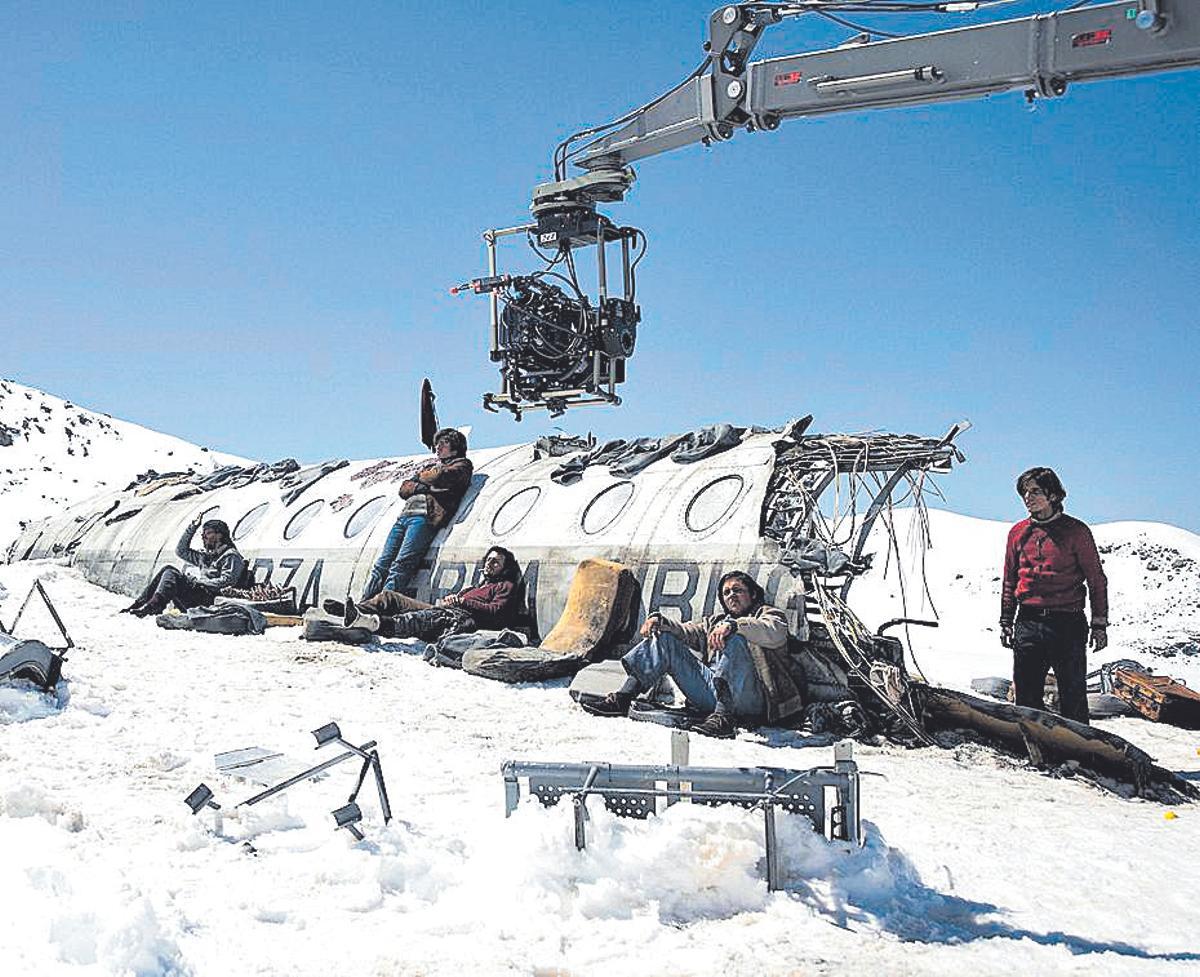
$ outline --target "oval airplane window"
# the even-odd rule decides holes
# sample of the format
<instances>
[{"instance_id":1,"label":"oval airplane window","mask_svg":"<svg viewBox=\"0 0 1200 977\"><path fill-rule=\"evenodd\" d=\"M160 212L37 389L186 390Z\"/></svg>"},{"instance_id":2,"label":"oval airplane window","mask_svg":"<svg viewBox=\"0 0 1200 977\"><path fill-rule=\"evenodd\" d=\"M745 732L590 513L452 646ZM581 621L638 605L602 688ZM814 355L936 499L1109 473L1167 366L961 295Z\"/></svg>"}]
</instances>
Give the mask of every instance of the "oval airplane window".
<instances>
[{"instance_id":1,"label":"oval airplane window","mask_svg":"<svg viewBox=\"0 0 1200 977\"><path fill-rule=\"evenodd\" d=\"M692 499L685 512L685 524L692 532L703 532L712 528L728 515L738 498L745 481L740 475L732 474L717 479L703 487Z\"/></svg>"},{"instance_id":2,"label":"oval airplane window","mask_svg":"<svg viewBox=\"0 0 1200 977\"><path fill-rule=\"evenodd\" d=\"M285 540L295 539L316 517L324 507L324 500L314 500L306 505L291 518L284 530L283 535Z\"/></svg>"},{"instance_id":3,"label":"oval airplane window","mask_svg":"<svg viewBox=\"0 0 1200 977\"><path fill-rule=\"evenodd\" d=\"M590 535L601 532L613 523L626 509L634 493L633 482L622 482L609 487L600 492L588 505L584 511L581 522L583 532Z\"/></svg>"},{"instance_id":4,"label":"oval airplane window","mask_svg":"<svg viewBox=\"0 0 1200 977\"><path fill-rule=\"evenodd\" d=\"M233 530L232 537L235 541L240 540L250 533L260 522L270 507L270 503L264 502L253 508L243 515Z\"/></svg>"},{"instance_id":5,"label":"oval airplane window","mask_svg":"<svg viewBox=\"0 0 1200 977\"><path fill-rule=\"evenodd\" d=\"M344 536L348 539L353 538L374 524L383 511L387 509L390 504L390 499L386 496L378 496L361 505L349 518L344 529Z\"/></svg>"},{"instance_id":6,"label":"oval airplane window","mask_svg":"<svg viewBox=\"0 0 1200 977\"><path fill-rule=\"evenodd\" d=\"M540 487L530 485L514 494L501 505L495 514L492 521L492 531L497 536L507 534L517 527L527 516L539 498L541 493Z\"/></svg>"}]
</instances>

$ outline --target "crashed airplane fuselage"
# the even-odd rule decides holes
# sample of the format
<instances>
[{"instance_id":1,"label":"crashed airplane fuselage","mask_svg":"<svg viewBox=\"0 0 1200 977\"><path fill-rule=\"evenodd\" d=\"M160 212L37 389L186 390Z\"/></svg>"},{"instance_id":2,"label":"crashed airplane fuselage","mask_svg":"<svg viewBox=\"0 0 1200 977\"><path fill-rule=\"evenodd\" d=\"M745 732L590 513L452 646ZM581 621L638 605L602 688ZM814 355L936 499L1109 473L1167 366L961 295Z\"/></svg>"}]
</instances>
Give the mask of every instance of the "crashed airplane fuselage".
<instances>
[{"instance_id":1,"label":"crashed airplane fuselage","mask_svg":"<svg viewBox=\"0 0 1200 977\"><path fill-rule=\"evenodd\" d=\"M549 628L561 612L575 567L586 557L601 557L630 566L638 579L642 609L655 606L684 621L713 612L719 576L731 568L747 569L765 588L769 602L788 609L798 627L803 629L803 587L795 554L820 530L819 497L839 481L853 480L852 492L869 491L858 512L878 511L902 477L948 470L958 455L951 441L948 437L805 435L802 430L746 434L728 449L688 464L664 457L629 476L591 465L565 484L560 472L566 457L551 455L545 443L471 451L476 474L453 521L435 537L417 579L417 596L430 600L460 588L478 573L487 547L498 543L513 551L524 571L529 604L541 629ZM295 587L300 609L361 591L403 502L398 495L399 483L427 462L427 455L352 462L318 477L300 492L282 490L278 481L237 482L205 491L181 478L164 478L94 498L26 528L9 549L9 560L68 556L89 580L112 591L135 594L159 567L177 561L173 547L187 524L198 517L225 519L240 550L254 567L255 582ZM856 557L871 523L862 518Z\"/></svg>"}]
</instances>

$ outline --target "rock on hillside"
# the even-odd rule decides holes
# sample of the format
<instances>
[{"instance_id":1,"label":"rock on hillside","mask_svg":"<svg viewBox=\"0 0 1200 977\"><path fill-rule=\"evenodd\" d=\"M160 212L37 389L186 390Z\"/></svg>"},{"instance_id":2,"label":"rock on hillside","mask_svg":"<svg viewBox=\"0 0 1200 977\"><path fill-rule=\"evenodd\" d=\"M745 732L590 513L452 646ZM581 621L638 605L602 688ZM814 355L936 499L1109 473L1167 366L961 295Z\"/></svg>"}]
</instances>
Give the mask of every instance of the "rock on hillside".
<instances>
[{"instance_id":1,"label":"rock on hillside","mask_svg":"<svg viewBox=\"0 0 1200 977\"><path fill-rule=\"evenodd\" d=\"M160 471L208 471L230 462L245 463L240 459L86 409L36 389L6 379L0 380L0 553L4 550L25 521L43 518L65 506L109 489L123 487L148 468Z\"/></svg>"}]
</instances>

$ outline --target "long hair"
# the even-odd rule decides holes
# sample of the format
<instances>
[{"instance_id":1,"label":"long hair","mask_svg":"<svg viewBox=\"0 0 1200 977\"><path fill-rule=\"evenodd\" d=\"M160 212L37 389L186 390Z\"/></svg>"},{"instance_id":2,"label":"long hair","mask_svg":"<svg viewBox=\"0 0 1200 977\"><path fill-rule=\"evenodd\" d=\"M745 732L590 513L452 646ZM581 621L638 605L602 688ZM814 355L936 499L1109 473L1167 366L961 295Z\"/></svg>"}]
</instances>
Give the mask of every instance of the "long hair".
<instances>
[{"instance_id":1,"label":"long hair","mask_svg":"<svg viewBox=\"0 0 1200 977\"><path fill-rule=\"evenodd\" d=\"M1024 493L1030 482L1038 486L1045 493L1057 510L1061 510L1067 493L1058 476L1051 468L1040 466L1028 469L1017 478L1016 485L1017 494L1023 497Z\"/></svg>"},{"instance_id":2,"label":"long hair","mask_svg":"<svg viewBox=\"0 0 1200 977\"><path fill-rule=\"evenodd\" d=\"M728 609L725 604L723 593L726 582L732 579L737 579L745 585L750 593L752 604L750 611L752 613L765 603L765 591L755 580L743 571L730 571L721 577L718 584L718 596L723 610L728 614Z\"/></svg>"},{"instance_id":3,"label":"long hair","mask_svg":"<svg viewBox=\"0 0 1200 977\"><path fill-rule=\"evenodd\" d=\"M499 545L494 545L485 552L485 558L493 552L501 555L504 560L504 566L499 579L515 583L519 581L521 573L520 568L513 553L509 550Z\"/></svg>"}]
</instances>

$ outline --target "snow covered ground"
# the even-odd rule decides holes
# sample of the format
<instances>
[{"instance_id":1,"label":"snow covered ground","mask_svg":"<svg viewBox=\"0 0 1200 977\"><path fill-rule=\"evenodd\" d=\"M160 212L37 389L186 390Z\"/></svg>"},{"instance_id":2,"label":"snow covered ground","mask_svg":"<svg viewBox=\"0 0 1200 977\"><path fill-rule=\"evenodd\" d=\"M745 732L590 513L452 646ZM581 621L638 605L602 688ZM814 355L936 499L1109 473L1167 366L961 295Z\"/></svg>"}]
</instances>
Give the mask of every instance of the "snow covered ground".
<instances>
[{"instance_id":1,"label":"snow covered ground","mask_svg":"<svg viewBox=\"0 0 1200 977\"><path fill-rule=\"evenodd\" d=\"M891 746L857 748L869 841L851 854L812 835L805 819L781 817L785 889L767 893L761 814L681 805L649 821L618 820L592 801L589 849L574 850L570 810L526 803L506 821L500 764L507 759L657 763L669 761L669 733L659 726L587 717L575 707L561 682L509 687L425 664L413 643L387 642L360 648L300 642L291 628L236 638L166 631L116 613L123 602L57 562L0 565L0 619L9 622L34 579L42 579L78 644L53 695L23 685L0 690L0 975L363 975L391 977L443 974L549 975L1054 974L1192 974L1200 964L1200 804L1177 809L1114 796L1081 779L1051 777L979 746L907 751ZM939 630L908 629L916 663L931 682L967 689L971 677L1008 674L1010 657L997 641L998 566L1007 524L930 512L934 547L921 557L912 510L895 514L905 591L879 539L875 570L853 586L850 603L872 627L894 616L941 617ZM0 540L22 520L153 467L164 471L228 458L85 411L6 381L0 384L0 436ZM1112 588L1112 646L1090 664L1127 656L1200 686L1200 536L1157 524L1126 523L1095 527ZM365 842L334 830L330 811L344 802L356 772L346 765L249 810L231 808L257 788L214 771L214 753L258 744L315 763L311 730L333 719L353 742L378 739L396 818L385 828L370 786L363 793ZM693 764L808 767L832 763L830 742L778 730L742 733L734 742L692 738ZM1132 719L1102 722L1192 780L1200 781L1200 734ZM193 818L182 799L203 780L225 808L219 832L209 811ZM54 639L48 617L32 606L20 633Z\"/></svg>"},{"instance_id":2,"label":"snow covered ground","mask_svg":"<svg viewBox=\"0 0 1200 977\"><path fill-rule=\"evenodd\" d=\"M121 488L150 467L162 473L187 470L209 471L228 463L246 463L244 459L218 452L83 408L47 393L6 379L0 379L0 554L4 551L19 530L19 522L43 518L70 504L91 497L106 489Z\"/></svg>"},{"instance_id":3,"label":"snow covered ground","mask_svg":"<svg viewBox=\"0 0 1200 977\"><path fill-rule=\"evenodd\" d=\"M0 690L0 952L6 975L194 975L657 974L1191 974L1200 962L1200 805L1177 809L1113 796L1080 779L1054 779L979 746L908 751L889 746L857 748L869 841L850 855L811 834L804 819L781 817L786 889L766 891L761 814L678 805L650 821L618 820L592 802L589 849L574 850L570 811L526 802L506 821L499 765L506 759L668 763L669 733L657 726L585 716L559 683L511 687L426 665L412 645L392 641L362 648L302 643L291 628L240 638L169 632L115 613L124 602L53 562L0 566L6 619L35 578L41 577L78 641L55 695L27 688ZM920 663L931 680L961 686L972 675L1005 674L1005 655L991 634L997 525L936 512L928 577L947 628L913 633ZM316 762L310 730L333 719L353 741L378 739L396 818L384 828L371 789L364 791L365 842L334 830L330 811L345 801L355 773L346 765L249 810L228 809L257 788L214 772L213 753L258 744ZM692 763L809 767L832 762L829 742L776 731L721 742L692 737ZM1126 718L1103 723L1193 779L1200 779L1200 734ZM1106 558L1130 635L1156 616L1153 587L1139 599L1120 569L1140 545L1166 546L1171 529L1137 525ZM209 813L193 818L182 798L203 780L226 806L221 834ZM867 617L889 615L887 583L865 586L855 602ZM1174 539L1195 558L1196 537ZM1190 654L1166 660L1191 669Z\"/></svg>"}]
</instances>

